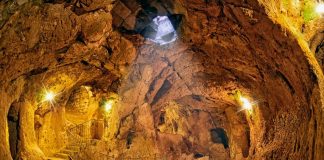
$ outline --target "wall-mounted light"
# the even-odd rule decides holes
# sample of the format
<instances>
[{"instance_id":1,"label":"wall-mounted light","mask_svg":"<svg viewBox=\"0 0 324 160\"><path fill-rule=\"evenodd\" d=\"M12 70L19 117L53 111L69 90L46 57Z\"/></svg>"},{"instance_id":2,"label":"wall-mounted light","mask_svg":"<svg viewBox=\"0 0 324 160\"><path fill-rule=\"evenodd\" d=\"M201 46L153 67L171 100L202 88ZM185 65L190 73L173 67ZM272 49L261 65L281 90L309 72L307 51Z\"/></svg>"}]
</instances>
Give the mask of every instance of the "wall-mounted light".
<instances>
[{"instance_id":1,"label":"wall-mounted light","mask_svg":"<svg viewBox=\"0 0 324 160\"><path fill-rule=\"evenodd\" d=\"M324 3L321 3L317 4L316 8L316 12L319 14L323 14L324 12Z\"/></svg>"},{"instance_id":2,"label":"wall-mounted light","mask_svg":"<svg viewBox=\"0 0 324 160\"><path fill-rule=\"evenodd\" d=\"M242 97L241 95L240 100L242 105L242 109L245 110L252 111L253 107L252 109L252 104L246 97Z\"/></svg>"},{"instance_id":3,"label":"wall-mounted light","mask_svg":"<svg viewBox=\"0 0 324 160\"><path fill-rule=\"evenodd\" d=\"M55 100L55 99L58 94L53 91L49 90L44 87L44 88L41 94L40 95L41 100L40 98L40 104L42 104L46 102L52 106L54 106Z\"/></svg>"},{"instance_id":4,"label":"wall-mounted light","mask_svg":"<svg viewBox=\"0 0 324 160\"><path fill-rule=\"evenodd\" d=\"M257 102L258 101L252 101L249 97L244 95L241 91L237 90L234 94L234 98L237 103L240 107L241 108L237 111L239 112L244 110L248 112L250 114L252 114L253 110L253 108Z\"/></svg>"},{"instance_id":5,"label":"wall-mounted light","mask_svg":"<svg viewBox=\"0 0 324 160\"><path fill-rule=\"evenodd\" d=\"M44 101L50 101L50 102L54 101L55 97L55 94L51 91L50 91L46 93L45 92Z\"/></svg>"},{"instance_id":6,"label":"wall-mounted light","mask_svg":"<svg viewBox=\"0 0 324 160\"><path fill-rule=\"evenodd\" d=\"M111 111L112 107L114 103L113 100L109 100L105 102L104 105L104 110L107 112Z\"/></svg>"},{"instance_id":7,"label":"wall-mounted light","mask_svg":"<svg viewBox=\"0 0 324 160\"><path fill-rule=\"evenodd\" d=\"M50 90L44 89L42 96L42 101L41 99L42 104L44 102L48 102L52 105L53 105L55 101L55 96L56 98L57 94Z\"/></svg>"}]
</instances>

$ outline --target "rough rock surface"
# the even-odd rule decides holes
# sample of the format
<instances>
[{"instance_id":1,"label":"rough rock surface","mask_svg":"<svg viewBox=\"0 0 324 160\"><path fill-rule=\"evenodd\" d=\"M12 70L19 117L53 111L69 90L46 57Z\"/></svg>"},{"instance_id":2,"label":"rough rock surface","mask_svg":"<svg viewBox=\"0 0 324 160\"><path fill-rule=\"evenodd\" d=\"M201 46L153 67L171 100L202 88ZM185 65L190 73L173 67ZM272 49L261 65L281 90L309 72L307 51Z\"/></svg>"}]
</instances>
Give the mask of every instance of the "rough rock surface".
<instances>
[{"instance_id":1,"label":"rough rock surface","mask_svg":"<svg viewBox=\"0 0 324 160\"><path fill-rule=\"evenodd\" d=\"M35 1L19 1L13 5L9 2L1 2L0 7L6 15L1 17L0 29L0 158L5 159L46 159L70 145L69 133L76 131L82 137L95 137L96 141L87 144L79 154L77 159L129 158L146 159L241 159L321 159L324 155L324 145L323 141L324 129L321 79L324 74L315 71L313 66L299 45L294 36L284 33L279 25L273 23L256 0L238 1L231 0L221 1L182 0L174 2L170 0L150 1L142 8L132 1L74 0L67 2L60 0L54 0L47 3ZM146 40L133 29L135 13L142 11L148 14L149 7L155 7L158 14L181 14L183 18L178 32L180 37L173 43L161 46ZM234 97L238 91L256 102L252 113L242 110ZM56 93L54 102L44 101L44 94L49 91ZM115 100L111 110L107 111L105 102ZM120 23L117 27L113 28L113 23ZM82 131L91 130L87 135Z\"/></svg>"}]
</instances>

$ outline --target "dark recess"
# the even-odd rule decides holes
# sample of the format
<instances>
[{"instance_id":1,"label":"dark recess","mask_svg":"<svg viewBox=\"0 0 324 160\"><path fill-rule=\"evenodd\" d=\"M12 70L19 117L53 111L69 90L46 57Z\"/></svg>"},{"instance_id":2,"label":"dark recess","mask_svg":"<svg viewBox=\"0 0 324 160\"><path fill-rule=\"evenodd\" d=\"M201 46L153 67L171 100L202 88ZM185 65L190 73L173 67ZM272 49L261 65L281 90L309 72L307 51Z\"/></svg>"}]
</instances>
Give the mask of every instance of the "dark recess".
<instances>
[{"instance_id":1,"label":"dark recess","mask_svg":"<svg viewBox=\"0 0 324 160\"><path fill-rule=\"evenodd\" d=\"M153 100L151 104L152 105L154 105L163 95L167 93L167 91L171 88L172 84L167 80L165 80L163 84L160 89L159 89L157 93L153 99Z\"/></svg>"},{"instance_id":2,"label":"dark recess","mask_svg":"<svg viewBox=\"0 0 324 160\"><path fill-rule=\"evenodd\" d=\"M211 138L214 144L215 143L222 143L224 146L224 148L228 148L229 147L228 142L228 138L226 132L223 128L214 128L216 129L211 129L210 134L211 134Z\"/></svg>"}]
</instances>

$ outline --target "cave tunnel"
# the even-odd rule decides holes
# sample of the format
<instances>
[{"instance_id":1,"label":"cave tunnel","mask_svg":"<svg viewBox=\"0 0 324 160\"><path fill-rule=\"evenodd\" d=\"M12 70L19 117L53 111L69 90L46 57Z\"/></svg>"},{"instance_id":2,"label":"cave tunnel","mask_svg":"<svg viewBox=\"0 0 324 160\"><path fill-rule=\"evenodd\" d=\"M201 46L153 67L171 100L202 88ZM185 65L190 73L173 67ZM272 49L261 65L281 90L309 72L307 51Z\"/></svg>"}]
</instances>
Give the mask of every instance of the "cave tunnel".
<instances>
[{"instance_id":1,"label":"cave tunnel","mask_svg":"<svg viewBox=\"0 0 324 160\"><path fill-rule=\"evenodd\" d=\"M0 1L0 118L0 160L66 160L157 159L184 160L199 159L203 160L288 159L295 160L299 159L320 160L324 159L324 53L323 45L324 33L324 3L316 0L289 0L283 1L265 0L9 0Z\"/></svg>"}]
</instances>

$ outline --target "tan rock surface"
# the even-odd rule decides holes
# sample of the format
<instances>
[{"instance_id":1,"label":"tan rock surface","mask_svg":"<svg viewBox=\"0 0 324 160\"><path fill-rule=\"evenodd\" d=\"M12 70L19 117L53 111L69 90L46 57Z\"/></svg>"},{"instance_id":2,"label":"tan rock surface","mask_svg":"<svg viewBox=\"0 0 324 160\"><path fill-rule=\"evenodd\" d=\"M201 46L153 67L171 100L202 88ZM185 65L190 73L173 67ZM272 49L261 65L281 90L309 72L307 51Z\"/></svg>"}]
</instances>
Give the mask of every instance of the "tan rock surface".
<instances>
[{"instance_id":1,"label":"tan rock surface","mask_svg":"<svg viewBox=\"0 0 324 160\"><path fill-rule=\"evenodd\" d=\"M31 160L55 158L88 160L93 159L237 159L322 159L324 155L323 86L323 74L313 55L309 55L297 34L284 31L270 12L255 0L241 1L226 0L222 1L180 0L175 2L168 0L140 2L119 0L115 2L107 0L73 0L69 2L61 0L43 1L34 1L0 2L0 118L0 159L22 159ZM135 30L141 27L133 22L151 20L154 14L167 14L182 14L182 21L177 31L179 36L175 42L162 46L145 39ZM254 101L253 111L240 111L241 107L236 98L238 92ZM45 97L48 92L54 92L54 100L46 101ZM316 53L317 59L321 63L321 46ZM314 41L314 46L318 46L318 40Z\"/></svg>"}]
</instances>

